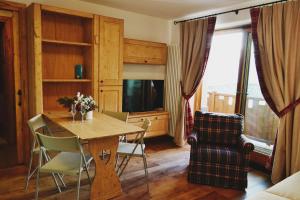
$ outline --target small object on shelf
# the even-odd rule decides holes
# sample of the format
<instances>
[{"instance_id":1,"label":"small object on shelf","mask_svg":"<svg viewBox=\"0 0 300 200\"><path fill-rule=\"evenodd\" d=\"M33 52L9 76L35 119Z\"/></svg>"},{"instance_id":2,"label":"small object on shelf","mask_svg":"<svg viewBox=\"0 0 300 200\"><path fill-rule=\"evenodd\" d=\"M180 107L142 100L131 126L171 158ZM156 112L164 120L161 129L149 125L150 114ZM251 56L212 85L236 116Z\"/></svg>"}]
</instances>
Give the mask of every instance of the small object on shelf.
<instances>
[{"instance_id":1,"label":"small object on shelf","mask_svg":"<svg viewBox=\"0 0 300 200\"><path fill-rule=\"evenodd\" d=\"M76 64L75 67L75 78L78 79L82 79L83 77L83 68L82 64Z\"/></svg>"}]
</instances>

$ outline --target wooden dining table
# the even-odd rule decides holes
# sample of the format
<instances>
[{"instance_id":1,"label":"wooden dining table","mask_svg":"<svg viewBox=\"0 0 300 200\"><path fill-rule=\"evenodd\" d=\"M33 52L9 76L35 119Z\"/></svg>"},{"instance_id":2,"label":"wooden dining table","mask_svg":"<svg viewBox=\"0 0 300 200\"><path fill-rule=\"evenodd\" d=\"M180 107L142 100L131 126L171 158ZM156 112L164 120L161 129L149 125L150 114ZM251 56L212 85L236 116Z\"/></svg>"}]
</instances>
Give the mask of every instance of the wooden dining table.
<instances>
[{"instance_id":1,"label":"wooden dining table","mask_svg":"<svg viewBox=\"0 0 300 200\"><path fill-rule=\"evenodd\" d=\"M115 170L116 155L119 141L119 136L124 135L138 133L144 131L142 128L132 125L109 116L98 112L94 112L93 119L82 121L73 121L70 113L64 112L47 112L43 115L55 124L61 127L67 131L79 137L80 139L88 142L88 148L95 162L95 175L91 187L90 199L97 200L109 199L121 195L122 191L120 181ZM102 151L110 152L110 156L107 160L101 159L100 154Z\"/></svg>"}]
</instances>

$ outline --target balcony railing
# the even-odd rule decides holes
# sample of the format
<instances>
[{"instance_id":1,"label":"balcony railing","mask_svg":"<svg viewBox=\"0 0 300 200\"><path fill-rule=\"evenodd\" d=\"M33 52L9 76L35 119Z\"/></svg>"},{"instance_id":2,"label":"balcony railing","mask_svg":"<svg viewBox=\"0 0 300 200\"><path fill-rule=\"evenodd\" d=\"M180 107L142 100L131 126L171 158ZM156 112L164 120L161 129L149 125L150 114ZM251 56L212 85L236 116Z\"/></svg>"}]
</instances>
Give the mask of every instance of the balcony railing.
<instances>
[{"instance_id":1,"label":"balcony railing","mask_svg":"<svg viewBox=\"0 0 300 200\"><path fill-rule=\"evenodd\" d=\"M268 106L263 98L251 97L247 97L246 107L245 112L245 134L257 140L265 143L268 145L273 144L275 139L275 134L277 129L278 123L278 119L277 117ZM208 112L234 113L235 109L235 105L236 97L235 95L218 93L216 92L208 92Z\"/></svg>"}]
</instances>

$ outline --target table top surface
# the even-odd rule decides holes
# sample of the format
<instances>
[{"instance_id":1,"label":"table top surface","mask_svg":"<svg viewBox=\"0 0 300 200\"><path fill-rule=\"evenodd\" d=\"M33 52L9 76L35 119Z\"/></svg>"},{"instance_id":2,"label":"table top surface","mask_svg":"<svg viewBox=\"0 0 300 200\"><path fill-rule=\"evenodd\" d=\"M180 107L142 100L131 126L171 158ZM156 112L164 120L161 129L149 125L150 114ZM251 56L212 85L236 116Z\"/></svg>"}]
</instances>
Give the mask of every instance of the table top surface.
<instances>
[{"instance_id":1,"label":"table top surface","mask_svg":"<svg viewBox=\"0 0 300 200\"><path fill-rule=\"evenodd\" d=\"M90 140L100 138L117 136L136 133L144 131L145 130L137 126L132 125L125 122L109 116L102 113L96 112L93 113L93 119L89 120L81 121L73 121L70 113L66 112L47 112L43 114L43 115L56 124L60 126L78 137L83 140Z\"/></svg>"}]
</instances>

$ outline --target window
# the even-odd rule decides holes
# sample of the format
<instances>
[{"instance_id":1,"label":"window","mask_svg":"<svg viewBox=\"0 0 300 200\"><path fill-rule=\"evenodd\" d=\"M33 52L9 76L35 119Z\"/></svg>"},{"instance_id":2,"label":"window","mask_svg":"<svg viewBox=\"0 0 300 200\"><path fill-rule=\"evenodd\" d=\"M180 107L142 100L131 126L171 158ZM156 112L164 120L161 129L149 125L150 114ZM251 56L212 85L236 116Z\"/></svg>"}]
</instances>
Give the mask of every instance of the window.
<instances>
[{"instance_id":1,"label":"window","mask_svg":"<svg viewBox=\"0 0 300 200\"><path fill-rule=\"evenodd\" d=\"M213 38L210 54L207 65L206 71L203 78L202 86L201 111L228 113L242 113L245 117L245 134L252 140L255 145L255 151L268 155L272 152L276 132L278 124L278 118L269 107L262 94L259 84L256 68L254 54L254 49L250 33L243 29L216 33Z\"/></svg>"},{"instance_id":2,"label":"window","mask_svg":"<svg viewBox=\"0 0 300 200\"><path fill-rule=\"evenodd\" d=\"M248 77L247 92L245 108L245 133L249 138L253 139L253 143L254 143L256 147L256 151L266 154L270 154L273 148L273 144L275 140L275 134L277 129L278 123L278 117L275 115L266 102L262 94L259 84L256 68L254 54L254 48L252 42L250 53L249 72Z\"/></svg>"},{"instance_id":3,"label":"window","mask_svg":"<svg viewBox=\"0 0 300 200\"><path fill-rule=\"evenodd\" d=\"M231 33L233 32L215 35L213 38L210 54L207 65L206 71L203 78L202 87L202 95L201 110L205 111L214 112L230 113L234 113L235 109L235 97L238 78L239 66L239 60L241 53L243 38L243 33L240 31Z\"/></svg>"}]
</instances>

